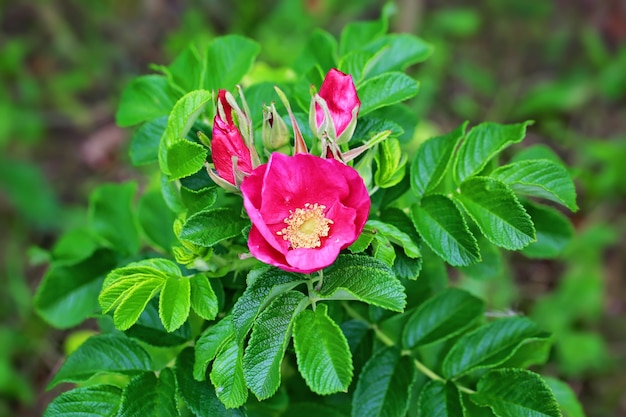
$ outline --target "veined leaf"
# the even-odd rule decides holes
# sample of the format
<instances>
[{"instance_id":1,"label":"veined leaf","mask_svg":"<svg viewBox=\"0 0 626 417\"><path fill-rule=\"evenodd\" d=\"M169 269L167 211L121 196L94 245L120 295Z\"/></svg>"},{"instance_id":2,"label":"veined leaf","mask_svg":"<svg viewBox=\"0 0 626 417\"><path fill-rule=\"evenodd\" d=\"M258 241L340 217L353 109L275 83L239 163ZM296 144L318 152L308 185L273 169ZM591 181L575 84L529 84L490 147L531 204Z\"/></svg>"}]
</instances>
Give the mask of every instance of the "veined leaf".
<instances>
[{"instance_id":1,"label":"veined leaf","mask_svg":"<svg viewBox=\"0 0 626 417\"><path fill-rule=\"evenodd\" d=\"M537 241L521 250L527 257L548 259L557 257L561 255L571 240L574 232L570 221L562 214L551 207L525 202L524 207L527 212L530 216L534 224L536 231Z\"/></svg>"},{"instance_id":2,"label":"veined leaf","mask_svg":"<svg viewBox=\"0 0 626 417\"><path fill-rule=\"evenodd\" d=\"M207 381L196 381L192 376L192 371L194 364L194 355L192 347L186 347L179 355L176 360L175 371L178 393L190 410L198 417L244 417L245 413L239 409L227 409L217 396L213 385Z\"/></svg>"},{"instance_id":3,"label":"veined leaf","mask_svg":"<svg viewBox=\"0 0 626 417\"><path fill-rule=\"evenodd\" d=\"M493 157L499 153L511 144L520 142L524 138L526 131L526 127L532 122L528 121L520 124L503 125L495 123L482 123L472 128L467 134L456 156L454 174L457 184L461 183L470 177L479 173Z\"/></svg>"},{"instance_id":4,"label":"veined leaf","mask_svg":"<svg viewBox=\"0 0 626 417\"><path fill-rule=\"evenodd\" d=\"M359 377L352 401L352 417L377 417L381 416L392 417L404 417L409 405L410 390L415 376L415 369L409 357L400 355L400 350L394 347L386 347L373 355L366 363Z\"/></svg>"},{"instance_id":5,"label":"veined leaf","mask_svg":"<svg viewBox=\"0 0 626 417\"><path fill-rule=\"evenodd\" d=\"M258 399L262 400L271 397L279 387L281 378L280 367L283 357L291 336L292 325L294 317L308 300L302 293L295 291L290 291L279 294L274 300L257 318L243 358L243 364L245 380L248 386Z\"/></svg>"},{"instance_id":6,"label":"veined leaf","mask_svg":"<svg viewBox=\"0 0 626 417\"><path fill-rule=\"evenodd\" d=\"M293 331L293 337L299 371L313 392L324 395L347 390L352 378L353 367L352 362L352 356L346 338L339 327L327 314L327 306L319 303L315 311L307 310L300 312L296 318Z\"/></svg>"},{"instance_id":7,"label":"veined leaf","mask_svg":"<svg viewBox=\"0 0 626 417\"><path fill-rule=\"evenodd\" d=\"M199 381L203 381L206 379L205 375L208 363L212 361L216 356L228 339L233 337L233 331L232 316L228 315L218 322L207 328L198 339L195 344L195 359L193 371L194 378Z\"/></svg>"},{"instance_id":8,"label":"veined leaf","mask_svg":"<svg viewBox=\"0 0 626 417\"><path fill-rule=\"evenodd\" d=\"M533 160L524 160L516 162L500 167L489 175L503 182L510 186L515 192L531 196L544 198L561 204L573 211L577 211L578 207L576 203L576 192L574 184L568 172L564 166L551 160L543 159L537 159Z\"/></svg>"},{"instance_id":9,"label":"veined leaf","mask_svg":"<svg viewBox=\"0 0 626 417\"><path fill-rule=\"evenodd\" d=\"M248 390L244 376L243 361L243 354L242 349L236 341L234 337L229 337L221 347L219 352L213 364L210 376L211 381L215 387L217 396L224 405L228 408L237 408L243 405L246 401L248 397Z\"/></svg>"},{"instance_id":10,"label":"veined leaf","mask_svg":"<svg viewBox=\"0 0 626 417\"><path fill-rule=\"evenodd\" d=\"M249 225L249 221L242 218L239 212L230 208L223 207L219 208L213 208L198 212L188 218L179 234L179 238L203 247L210 247L224 240L240 235L243 228Z\"/></svg>"},{"instance_id":11,"label":"veined leaf","mask_svg":"<svg viewBox=\"0 0 626 417\"><path fill-rule=\"evenodd\" d=\"M421 257L421 253L416 243L410 235L410 234L389 223L377 220L368 220L367 225L373 227L377 233L380 233L384 235L393 243L403 247L405 254L411 258L417 258Z\"/></svg>"},{"instance_id":12,"label":"veined leaf","mask_svg":"<svg viewBox=\"0 0 626 417\"><path fill-rule=\"evenodd\" d=\"M367 45L365 49L370 52L380 52L380 56L370 70L371 75L375 75L385 73L389 71L403 71L409 66L416 63L421 62L428 58L432 51L432 47L427 43L421 39L413 35L406 33L401 34L389 34L379 38Z\"/></svg>"},{"instance_id":13,"label":"veined leaf","mask_svg":"<svg viewBox=\"0 0 626 417\"><path fill-rule=\"evenodd\" d=\"M391 269L383 263L371 257L355 255L340 255L332 266L326 269L324 275L324 282L319 294L325 299L354 299L395 311L402 311L406 303L406 295L404 291L404 287L394 275Z\"/></svg>"},{"instance_id":14,"label":"veined leaf","mask_svg":"<svg viewBox=\"0 0 626 417\"><path fill-rule=\"evenodd\" d=\"M449 382L445 383L439 381L431 380L423 387L419 397L419 414L424 416L433 417L462 417L464 415L459 392L454 384Z\"/></svg>"},{"instance_id":15,"label":"veined leaf","mask_svg":"<svg viewBox=\"0 0 626 417\"><path fill-rule=\"evenodd\" d=\"M541 335L541 331L536 324L527 318L519 317L511 317L497 320L482 326L458 339L445 357L442 368L444 376L448 378L457 377L475 369L498 366L514 355L517 349L528 340Z\"/></svg>"},{"instance_id":16,"label":"veined leaf","mask_svg":"<svg viewBox=\"0 0 626 417\"><path fill-rule=\"evenodd\" d=\"M123 283L129 283L132 285L126 289L121 296L113 317L116 328L123 331L129 329L138 319L150 300L160 291L163 286L164 282L160 277L143 280L139 280L131 279L120 282ZM114 288L119 288L119 285Z\"/></svg>"},{"instance_id":17,"label":"veined leaf","mask_svg":"<svg viewBox=\"0 0 626 417\"><path fill-rule=\"evenodd\" d=\"M165 76L157 75L145 75L136 78L124 89L116 116L116 123L121 127L131 126L145 121L149 121L168 114L176 101L177 95L168 84L168 80Z\"/></svg>"},{"instance_id":18,"label":"veined leaf","mask_svg":"<svg viewBox=\"0 0 626 417\"><path fill-rule=\"evenodd\" d=\"M383 35L387 28L387 21L382 19L377 21L357 22L352 22L346 25L345 26L341 33L339 47L339 55L344 56L350 52L361 48L377 38Z\"/></svg>"},{"instance_id":19,"label":"veined leaf","mask_svg":"<svg viewBox=\"0 0 626 417\"><path fill-rule=\"evenodd\" d=\"M407 100L417 94L419 86L418 82L412 78L401 72L386 72L372 78L363 83L357 91L362 104L359 112L361 117L374 110Z\"/></svg>"},{"instance_id":20,"label":"veined leaf","mask_svg":"<svg viewBox=\"0 0 626 417\"><path fill-rule=\"evenodd\" d=\"M172 370L166 367L160 373L158 378L153 372L145 372L133 378L124 389L122 401L118 417L124 417L152 416L157 417L175 417L180 415L176 400L176 379Z\"/></svg>"},{"instance_id":21,"label":"veined leaf","mask_svg":"<svg viewBox=\"0 0 626 417\"><path fill-rule=\"evenodd\" d=\"M159 302L159 314L166 330L171 332L180 327L186 320L189 314L190 304L190 278L180 277L168 277L161 292Z\"/></svg>"},{"instance_id":22,"label":"veined leaf","mask_svg":"<svg viewBox=\"0 0 626 417\"><path fill-rule=\"evenodd\" d=\"M188 322L178 329L172 332L168 332L164 327L159 316L158 307L159 303L157 299L152 299L147 305L139 317L135 324L125 331L126 335L132 338L139 339L153 346L169 347L174 346L178 346L188 342L191 338L191 329Z\"/></svg>"},{"instance_id":23,"label":"veined leaf","mask_svg":"<svg viewBox=\"0 0 626 417\"><path fill-rule=\"evenodd\" d=\"M82 344L65 361L48 386L48 390L62 382L79 382L86 381L94 375L101 372L109 373L134 374L151 370L152 366L150 356L141 346L127 337L115 334L104 334L91 337Z\"/></svg>"},{"instance_id":24,"label":"veined leaf","mask_svg":"<svg viewBox=\"0 0 626 417\"><path fill-rule=\"evenodd\" d=\"M572 389L567 383L551 377L544 377L543 378L545 382L554 394L563 414L568 417L585 417L585 414L580 403Z\"/></svg>"},{"instance_id":25,"label":"veined leaf","mask_svg":"<svg viewBox=\"0 0 626 417\"><path fill-rule=\"evenodd\" d=\"M492 178L476 177L463 182L460 187L460 192L457 196L464 208L477 224L485 237L496 245L511 250L518 250L528 245L536 239L534 226L529 216L508 187L503 183Z\"/></svg>"},{"instance_id":26,"label":"veined leaf","mask_svg":"<svg viewBox=\"0 0 626 417\"><path fill-rule=\"evenodd\" d=\"M403 346L409 349L449 338L462 332L482 317L484 310L484 304L482 300L463 290L452 288L448 288L420 305L411 316L405 326L402 336Z\"/></svg>"},{"instance_id":27,"label":"veined leaf","mask_svg":"<svg viewBox=\"0 0 626 417\"><path fill-rule=\"evenodd\" d=\"M219 310L218 299L206 275L202 274L197 274L190 278L191 289L190 297L191 307L198 315L206 320L214 320Z\"/></svg>"},{"instance_id":28,"label":"veined leaf","mask_svg":"<svg viewBox=\"0 0 626 417\"><path fill-rule=\"evenodd\" d=\"M435 253L451 265L456 266L466 266L480 261L480 254L477 242L471 233L461 213L455 204L448 198L442 195L430 195L423 198L420 202L412 206L411 211L412 218L416 228L424 240Z\"/></svg>"},{"instance_id":29,"label":"veined leaf","mask_svg":"<svg viewBox=\"0 0 626 417\"><path fill-rule=\"evenodd\" d=\"M530 371L519 369L500 369L491 371L479 379L476 394L470 397L475 403L483 406L488 405L497 416L523 417L529 416L538 417L562 417L561 413L553 393L540 376Z\"/></svg>"},{"instance_id":30,"label":"veined leaf","mask_svg":"<svg viewBox=\"0 0 626 417\"><path fill-rule=\"evenodd\" d=\"M122 394L122 390L117 387L109 385L92 385L94 386L81 387L62 393L51 402L44 413L42 417L116 417L119 408Z\"/></svg>"},{"instance_id":31,"label":"veined leaf","mask_svg":"<svg viewBox=\"0 0 626 417\"><path fill-rule=\"evenodd\" d=\"M206 87L208 91L216 91L220 89L232 90L251 69L258 53L260 52L260 45L255 41L239 35L228 35L217 38L210 43L206 52L206 74L203 74Z\"/></svg>"},{"instance_id":32,"label":"veined leaf","mask_svg":"<svg viewBox=\"0 0 626 417\"><path fill-rule=\"evenodd\" d=\"M237 342L242 343L252 326L254 321L259 313L277 296L282 293L286 292L305 282L300 276L282 271L276 268L272 268L261 272L251 271L248 277L248 285L242 296L238 299L233 308L233 324L237 337ZM257 278L251 279L253 275Z\"/></svg>"},{"instance_id":33,"label":"veined leaf","mask_svg":"<svg viewBox=\"0 0 626 417\"><path fill-rule=\"evenodd\" d=\"M419 147L416 155L411 164L410 178L412 191L420 198L437 187L443 178L447 170L454 150L459 142L464 136L468 122L466 121L450 133L429 139Z\"/></svg>"},{"instance_id":34,"label":"veined leaf","mask_svg":"<svg viewBox=\"0 0 626 417\"><path fill-rule=\"evenodd\" d=\"M375 155L375 160L377 168L374 175L374 183L381 188L388 188L398 184L404 178L406 170L405 167L408 160L406 154L402 151L398 139L394 138L389 138L378 145L378 151Z\"/></svg>"}]
</instances>

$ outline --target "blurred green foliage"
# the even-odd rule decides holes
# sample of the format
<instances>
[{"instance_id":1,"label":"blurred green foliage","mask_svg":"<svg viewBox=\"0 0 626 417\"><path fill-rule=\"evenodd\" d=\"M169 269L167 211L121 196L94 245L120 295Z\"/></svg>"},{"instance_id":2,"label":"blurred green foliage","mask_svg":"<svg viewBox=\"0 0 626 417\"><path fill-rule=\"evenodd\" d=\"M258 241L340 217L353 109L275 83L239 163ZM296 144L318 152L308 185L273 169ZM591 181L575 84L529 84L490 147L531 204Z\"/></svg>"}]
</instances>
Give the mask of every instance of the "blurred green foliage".
<instances>
[{"instance_id":1,"label":"blurred green foliage","mask_svg":"<svg viewBox=\"0 0 626 417\"><path fill-rule=\"evenodd\" d=\"M434 2L397 0L392 30L414 32L436 47L432 57L412 72L421 83L420 92L410 106L419 120L414 134L403 139L403 145L410 153L426 138L449 131L466 119L508 123L535 119L527 144L548 144L571 168L577 182L580 211L573 216L576 238L557 260L540 261L518 256L487 256L481 267L465 268L459 276L459 284L491 300L490 314L516 314L502 309L511 304L555 334L556 344L548 370L558 376L568 378L591 416L616 415L626 384L623 374L626 359L619 349L626 339L626 288L623 282L626 254L626 174L626 14L619 1L593 2L527 1ZM0 274L0 415L39 415L46 402L42 389L58 359L64 334L50 332L31 312L31 293L42 275L41 264L59 231L81 226L87 193L97 182L133 177L124 155L130 138L116 141L105 135L95 135L113 125L115 109L126 80L147 71L149 62L168 63L190 42L206 44L217 34L239 33L256 39L263 47L255 74L288 77L280 68L298 58L314 28L321 27L335 34L350 21L377 17L385 2L373 0L273 0L269 2L198 0L189 2L152 0L137 2L110 0L83 2L76 0L2 0L0 6L0 212L2 270ZM105 155L94 160L86 155L86 144L100 145Z\"/></svg>"}]
</instances>

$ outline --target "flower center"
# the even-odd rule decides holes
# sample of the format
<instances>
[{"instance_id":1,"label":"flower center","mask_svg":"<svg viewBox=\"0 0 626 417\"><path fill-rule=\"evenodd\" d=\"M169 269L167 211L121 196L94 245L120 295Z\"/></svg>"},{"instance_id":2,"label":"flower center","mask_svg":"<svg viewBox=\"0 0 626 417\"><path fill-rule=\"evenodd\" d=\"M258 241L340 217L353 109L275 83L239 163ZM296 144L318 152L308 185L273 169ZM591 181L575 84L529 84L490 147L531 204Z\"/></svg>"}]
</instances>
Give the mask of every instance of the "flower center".
<instances>
[{"instance_id":1,"label":"flower center","mask_svg":"<svg viewBox=\"0 0 626 417\"><path fill-rule=\"evenodd\" d=\"M324 217L324 205L306 203L303 208L299 208L294 211L290 211L290 215L283 221L288 225L276 234L282 236L284 240L289 240L292 249L303 248L318 248L321 244L320 237L327 237L330 229L329 225L334 223L331 219Z\"/></svg>"}]
</instances>

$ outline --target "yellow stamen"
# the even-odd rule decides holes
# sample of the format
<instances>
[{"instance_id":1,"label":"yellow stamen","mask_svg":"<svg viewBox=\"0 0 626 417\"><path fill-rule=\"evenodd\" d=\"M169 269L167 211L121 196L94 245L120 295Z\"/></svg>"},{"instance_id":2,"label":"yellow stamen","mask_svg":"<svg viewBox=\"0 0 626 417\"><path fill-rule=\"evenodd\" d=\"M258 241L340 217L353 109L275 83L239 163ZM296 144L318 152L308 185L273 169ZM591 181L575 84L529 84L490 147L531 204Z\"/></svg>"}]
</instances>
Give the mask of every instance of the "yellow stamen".
<instances>
[{"instance_id":1,"label":"yellow stamen","mask_svg":"<svg viewBox=\"0 0 626 417\"><path fill-rule=\"evenodd\" d=\"M276 234L282 236L284 240L289 240L292 249L301 248L316 248L321 246L321 237L327 237L330 229L330 224L334 224L332 220L324 217L324 205L306 203L303 208L299 208L294 211L290 211L290 215L283 221L288 225Z\"/></svg>"}]
</instances>

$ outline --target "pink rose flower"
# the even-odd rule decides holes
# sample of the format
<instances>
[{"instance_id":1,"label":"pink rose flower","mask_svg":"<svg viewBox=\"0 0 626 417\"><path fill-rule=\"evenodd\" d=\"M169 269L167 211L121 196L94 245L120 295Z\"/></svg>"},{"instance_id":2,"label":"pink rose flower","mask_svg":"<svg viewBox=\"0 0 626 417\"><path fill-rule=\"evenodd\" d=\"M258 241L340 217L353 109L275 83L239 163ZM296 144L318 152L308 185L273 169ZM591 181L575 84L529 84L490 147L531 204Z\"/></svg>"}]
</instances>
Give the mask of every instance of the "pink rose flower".
<instances>
[{"instance_id":1,"label":"pink rose flower","mask_svg":"<svg viewBox=\"0 0 626 417\"><path fill-rule=\"evenodd\" d=\"M366 223L370 207L370 199L363 181L356 170L334 159L325 159L309 154L298 154L291 156L273 152L268 163L259 166L240 184L245 208L252 222L248 243L252 255L261 261L291 272L312 273L332 264L341 251L357 239Z\"/></svg>"},{"instance_id":2,"label":"pink rose flower","mask_svg":"<svg viewBox=\"0 0 626 417\"><path fill-rule=\"evenodd\" d=\"M220 178L235 186L239 185L236 176L242 177L242 174L249 174L253 169L250 151L243 140L240 130L233 121L232 108L225 98L226 90L219 90L218 97L218 102L223 107L226 120L221 117L219 111L214 120L211 143L212 159L217 173Z\"/></svg>"},{"instance_id":3,"label":"pink rose flower","mask_svg":"<svg viewBox=\"0 0 626 417\"><path fill-rule=\"evenodd\" d=\"M329 112L336 134L339 143L347 142L353 134L356 124L357 115L361 104L351 75L348 75L336 69L331 69L326 75L319 92L319 96L326 102ZM315 103L315 118L318 129L324 121L325 115L320 105Z\"/></svg>"}]
</instances>

